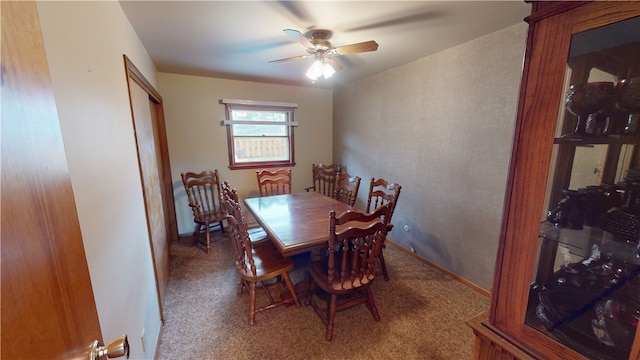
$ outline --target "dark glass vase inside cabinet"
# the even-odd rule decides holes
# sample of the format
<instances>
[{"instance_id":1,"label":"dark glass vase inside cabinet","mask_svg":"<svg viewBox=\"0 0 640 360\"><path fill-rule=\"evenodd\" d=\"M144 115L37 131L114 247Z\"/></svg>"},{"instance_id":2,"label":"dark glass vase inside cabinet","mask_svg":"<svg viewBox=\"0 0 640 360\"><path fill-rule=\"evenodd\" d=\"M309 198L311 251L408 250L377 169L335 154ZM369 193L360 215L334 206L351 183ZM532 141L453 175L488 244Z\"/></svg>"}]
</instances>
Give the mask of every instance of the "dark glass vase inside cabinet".
<instances>
[{"instance_id":1,"label":"dark glass vase inside cabinet","mask_svg":"<svg viewBox=\"0 0 640 360\"><path fill-rule=\"evenodd\" d=\"M587 358L608 359L629 359L640 317L640 139L637 121L640 104L640 28L640 16L573 35L566 67L564 98L560 99L558 120L539 238L537 261L534 266L525 323Z\"/></svg>"}]
</instances>

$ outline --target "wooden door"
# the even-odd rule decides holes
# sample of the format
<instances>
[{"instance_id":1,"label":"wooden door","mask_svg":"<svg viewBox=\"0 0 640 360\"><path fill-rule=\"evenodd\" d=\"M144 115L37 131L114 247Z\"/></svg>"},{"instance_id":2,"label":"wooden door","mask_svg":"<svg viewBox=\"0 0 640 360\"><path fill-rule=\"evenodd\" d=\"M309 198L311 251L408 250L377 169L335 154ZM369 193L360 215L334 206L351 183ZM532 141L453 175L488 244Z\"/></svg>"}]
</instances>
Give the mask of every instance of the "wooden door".
<instances>
[{"instance_id":1,"label":"wooden door","mask_svg":"<svg viewBox=\"0 0 640 360\"><path fill-rule=\"evenodd\" d=\"M35 2L2 2L1 4L2 60L1 191L1 302L1 351L3 359L47 359L70 358L72 353L84 354L95 339L103 342L82 240L64 147L44 49Z\"/></svg>"},{"instance_id":2,"label":"wooden door","mask_svg":"<svg viewBox=\"0 0 640 360\"><path fill-rule=\"evenodd\" d=\"M129 59L125 57L130 100L132 112L145 205L148 229L154 264L154 270L156 278L156 285L159 301L161 318L164 319L162 308L170 271L169 253L172 233L178 234L175 228L175 215L173 203L173 197L164 127L162 104L162 99L132 63Z\"/></svg>"}]
</instances>

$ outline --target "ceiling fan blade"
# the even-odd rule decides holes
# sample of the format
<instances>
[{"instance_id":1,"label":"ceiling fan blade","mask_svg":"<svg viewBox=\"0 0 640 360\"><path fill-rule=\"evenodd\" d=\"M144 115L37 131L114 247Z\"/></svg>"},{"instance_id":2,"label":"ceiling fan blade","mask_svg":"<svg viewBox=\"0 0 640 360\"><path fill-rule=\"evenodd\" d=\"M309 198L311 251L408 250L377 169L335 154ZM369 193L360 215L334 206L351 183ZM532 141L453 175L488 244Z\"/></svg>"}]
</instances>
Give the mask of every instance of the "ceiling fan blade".
<instances>
[{"instance_id":1,"label":"ceiling fan blade","mask_svg":"<svg viewBox=\"0 0 640 360\"><path fill-rule=\"evenodd\" d=\"M300 32L296 30L290 29L284 29L285 34L286 34L304 46L311 51L315 51L316 49L315 45L306 37Z\"/></svg>"},{"instance_id":2,"label":"ceiling fan blade","mask_svg":"<svg viewBox=\"0 0 640 360\"><path fill-rule=\"evenodd\" d=\"M401 25L406 25L410 23L423 23L429 20L436 19L444 16L444 14L440 12L434 11L426 11L426 12L406 14L394 17L391 17L387 19L383 19L357 26L352 27L344 30L345 32L375 29L379 28L396 26Z\"/></svg>"},{"instance_id":3,"label":"ceiling fan blade","mask_svg":"<svg viewBox=\"0 0 640 360\"><path fill-rule=\"evenodd\" d=\"M376 51L379 45L374 41L368 41L366 42L359 43L338 47L332 50L331 53L335 55L344 55L365 52Z\"/></svg>"},{"instance_id":4,"label":"ceiling fan blade","mask_svg":"<svg viewBox=\"0 0 640 360\"><path fill-rule=\"evenodd\" d=\"M335 60L331 58L328 57L324 60L330 65L331 65L336 72L342 70L342 66Z\"/></svg>"},{"instance_id":5,"label":"ceiling fan blade","mask_svg":"<svg viewBox=\"0 0 640 360\"><path fill-rule=\"evenodd\" d=\"M312 56L314 55L300 55L302 56L297 56L286 58L275 60L269 61L269 63L274 63L290 61L295 60L307 58Z\"/></svg>"},{"instance_id":6,"label":"ceiling fan blade","mask_svg":"<svg viewBox=\"0 0 640 360\"><path fill-rule=\"evenodd\" d=\"M312 23L315 21L312 17L307 10L305 5L300 2L294 1L284 1L280 0L275 2L275 4L280 6L283 9L292 15L299 20L305 23Z\"/></svg>"}]
</instances>

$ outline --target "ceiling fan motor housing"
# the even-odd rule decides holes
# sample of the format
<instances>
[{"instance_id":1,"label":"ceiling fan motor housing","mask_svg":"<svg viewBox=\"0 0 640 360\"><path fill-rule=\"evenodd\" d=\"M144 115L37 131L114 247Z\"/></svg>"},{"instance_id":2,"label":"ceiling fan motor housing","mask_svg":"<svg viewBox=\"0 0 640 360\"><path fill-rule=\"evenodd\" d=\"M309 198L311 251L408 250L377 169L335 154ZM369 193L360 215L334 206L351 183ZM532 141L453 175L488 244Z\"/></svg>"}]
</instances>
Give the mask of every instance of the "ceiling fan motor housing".
<instances>
[{"instance_id":1,"label":"ceiling fan motor housing","mask_svg":"<svg viewBox=\"0 0 640 360\"><path fill-rule=\"evenodd\" d=\"M329 41L320 39L314 39L310 41L315 45L315 50L318 51L324 52L330 49L331 49L331 44Z\"/></svg>"},{"instance_id":2,"label":"ceiling fan motor housing","mask_svg":"<svg viewBox=\"0 0 640 360\"><path fill-rule=\"evenodd\" d=\"M331 66L336 70L340 70L341 66L330 57L366 52L377 51L378 45L374 40L352 44L334 48L328 40L332 35L331 30L319 29L312 29L303 34L299 31L291 29L282 30L289 36L297 41L306 48L308 55L297 56L270 61L271 62L281 62L307 58L312 56L324 62L332 62Z\"/></svg>"},{"instance_id":3,"label":"ceiling fan motor housing","mask_svg":"<svg viewBox=\"0 0 640 360\"><path fill-rule=\"evenodd\" d=\"M311 30L305 35L310 38L310 42L315 46L315 50L312 52L318 51L325 52L331 49L332 47L331 43L327 40L332 36L332 32L328 30L319 30Z\"/></svg>"}]
</instances>

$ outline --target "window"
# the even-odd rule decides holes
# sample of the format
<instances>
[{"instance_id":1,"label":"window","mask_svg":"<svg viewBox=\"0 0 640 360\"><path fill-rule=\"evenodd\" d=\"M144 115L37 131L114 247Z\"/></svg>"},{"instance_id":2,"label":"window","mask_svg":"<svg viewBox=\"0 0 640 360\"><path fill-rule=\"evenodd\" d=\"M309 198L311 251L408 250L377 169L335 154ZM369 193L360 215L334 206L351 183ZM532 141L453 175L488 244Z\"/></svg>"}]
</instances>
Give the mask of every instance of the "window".
<instances>
[{"instance_id":1,"label":"window","mask_svg":"<svg viewBox=\"0 0 640 360\"><path fill-rule=\"evenodd\" d=\"M293 127L297 125L293 118L297 104L285 103L278 103L223 99L221 102L226 105L226 120L222 123L227 126L227 131L229 154L229 168L238 169L287 166L295 166L294 155L294 142Z\"/></svg>"}]
</instances>

